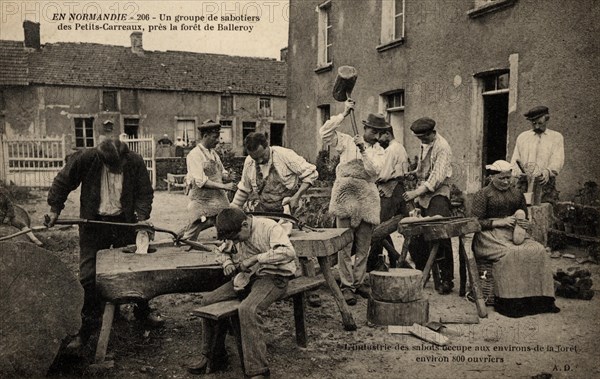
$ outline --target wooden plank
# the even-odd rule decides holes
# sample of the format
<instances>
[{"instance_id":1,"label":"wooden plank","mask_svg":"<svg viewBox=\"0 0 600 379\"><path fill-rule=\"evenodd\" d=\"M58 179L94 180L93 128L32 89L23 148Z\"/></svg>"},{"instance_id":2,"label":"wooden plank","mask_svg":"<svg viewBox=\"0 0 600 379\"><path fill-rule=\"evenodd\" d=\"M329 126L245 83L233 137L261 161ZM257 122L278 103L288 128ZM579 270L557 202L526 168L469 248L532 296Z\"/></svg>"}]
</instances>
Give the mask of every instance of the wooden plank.
<instances>
[{"instance_id":1,"label":"wooden plank","mask_svg":"<svg viewBox=\"0 0 600 379\"><path fill-rule=\"evenodd\" d=\"M410 333L419 338L439 346L444 346L449 343L449 339L441 334L433 331L427 328L415 323L410 327Z\"/></svg>"},{"instance_id":2,"label":"wooden plank","mask_svg":"<svg viewBox=\"0 0 600 379\"><path fill-rule=\"evenodd\" d=\"M106 355L109 339L114 317L115 309L115 305L110 302L106 302L104 312L103 314L101 330L99 336L95 356L95 363L98 364L104 362Z\"/></svg>"},{"instance_id":3,"label":"wooden plank","mask_svg":"<svg viewBox=\"0 0 600 379\"><path fill-rule=\"evenodd\" d=\"M388 333L392 334L411 335L410 330L411 326L397 325L389 325L388 328Z\"/></svg>"},{"instance_id":4,"label":"wooden plank","mask_svg":"<svg viewBox=\"0 0 600 379\"><path fill-rule=\"evenodd\" d=\"M293 229L290 239L296 251L297 257L328 257L336 254L353 241L353 234L351 229L347 228L324 228L317 231L302 231L297 229ZM217 241L216 234L216 229L212 227L201 232L199 238L199 242L204 243Z\"/></svg>"},{"instance_id":5,"label":"wooden plank","mask_svg":"<svg viewBox=\"0 0 600 379\"><path fill-rule=\"evenodd\" d=\"M477 232L481 230L480 225L476 218L462 218L457 220L438 222L434 222L418 224L398 224L398 231L406 237L409 236L423 235L426 241L430 241L440 239L446 239L465 234Z\"/></svg>"}]
</instances>

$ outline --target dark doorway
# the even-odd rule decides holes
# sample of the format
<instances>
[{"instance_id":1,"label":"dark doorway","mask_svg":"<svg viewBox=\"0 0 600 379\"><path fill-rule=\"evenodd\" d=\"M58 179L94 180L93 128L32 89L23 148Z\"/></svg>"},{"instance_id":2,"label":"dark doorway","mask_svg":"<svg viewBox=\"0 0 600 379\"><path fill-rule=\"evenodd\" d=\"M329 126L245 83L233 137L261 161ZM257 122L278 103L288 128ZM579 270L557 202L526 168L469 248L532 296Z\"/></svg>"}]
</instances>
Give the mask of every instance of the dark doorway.
<instances>
[{"instance_id":1,"label":"dark doorway","mask_svg":"<svg viewBox=\"0 0 600 379\"><path fill-rule=\"evenodd\" d=\"M284 124L280 123L271 123L270 130L270 145L273 146L283 146L283 140Z\"/></svg>"},{"instance_id":2,"label":"dark doorway","mask_svg":"<svg viewBox=\"0 0 600 379\"><path fill-rule=\"evenodd\" d=\"M243 122L242 125L242 140L244 141L247 136L251 133L256 132L256 122ZM247 155L247 151L244 145L243 154L243 155Z\"/></svg>"},{"instance_id":3,"label":"dark doorway","mask_svg":"<svg viewBox=\"0 0 600 379\"><path fill-rule=\"evenodd\" d=\"M484 95L483 146L482 156L484 175L485 173L485 165L490 164L497 160L507 160L507 130L508 108L508 103L509 93L501 93L503 94Z\"/></svg>"}]
</instances>

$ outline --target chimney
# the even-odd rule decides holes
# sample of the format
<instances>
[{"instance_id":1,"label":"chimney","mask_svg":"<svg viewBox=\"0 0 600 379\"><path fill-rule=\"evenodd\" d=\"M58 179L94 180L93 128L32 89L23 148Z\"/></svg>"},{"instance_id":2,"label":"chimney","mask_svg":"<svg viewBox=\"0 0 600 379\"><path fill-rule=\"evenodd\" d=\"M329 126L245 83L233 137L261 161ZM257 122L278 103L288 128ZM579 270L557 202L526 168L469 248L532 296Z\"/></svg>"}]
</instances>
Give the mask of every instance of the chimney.
<instances>
[{"instance_id":1,"label":"chimney","mask_svg":"<svg viewBox=\"0 0 600 379\"><path fill-rule=\"evenodd\" d=\"M288 47L283 47L285 48L280 49L280 61L286 62L287 60L288 51Z\"/></svg>"},{"instance_id":2,"label":"chimney","mask_svg":"<svg viewBox=\"0 0 600 379\"><path fill-rule=\"evenodd\" d=\"M24 45L26 48L30 48L38 50L40 49L40 24L38 23L27 20L23 21L24 35Z\"/></svg>"},{"instance_id":3,"label":"chimney","mask_svg":"<svg viewBox=\"0 0 600 379\"><path fill-rule=\"evenodd\" d=\"M142 32L134 32L130 34L131 44L131 48L133 53L138 54L143 54Z\"/></svg>"}]
</instances>

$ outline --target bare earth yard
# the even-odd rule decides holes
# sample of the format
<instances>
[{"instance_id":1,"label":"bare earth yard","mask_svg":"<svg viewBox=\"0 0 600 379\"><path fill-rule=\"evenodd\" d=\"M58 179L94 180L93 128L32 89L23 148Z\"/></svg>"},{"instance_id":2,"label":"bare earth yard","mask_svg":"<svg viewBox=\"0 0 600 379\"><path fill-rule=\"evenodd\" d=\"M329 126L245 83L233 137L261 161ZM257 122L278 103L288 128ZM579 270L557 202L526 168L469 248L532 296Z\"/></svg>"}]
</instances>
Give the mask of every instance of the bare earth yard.
<instances>
[{"instance_id":1,"label":"bare earth yard","mask_svg":"<svg viewBox=\"0 0 600 379\"><path fill-rule=\"evenodd\" d=\"M463 335L450 337L451 344L443 349L410 336L388 334L387 327L370 327L366 321L367 300L361 299L351 309L359 329L354 332L345 332L342 327L340 314L327 288L318 289L324 304L319 308L307 308L308 348L300 348L295 343L292 303L285 301L274 304L266 313L265 321L272 378L451 378L527 378L543 373L551 374L553 378L600 378L600 332L600 298L598 294L600 267L592 264L578 265L573 259L552 259L553 269L577 266L591 270L597 295L590 301L557 298L558 314L546 314L516 319L503 317L488 306L489 317L473 325L454 325ZM115 368L99 374L88 371L84 362L62 357L52 369L51 376L63 377L100 375L113 378L138 377L190 378L185 368L187 362L199 354L201 334L200 320L190 313L203 295L195 293L160 296L151 302L167 319L165 327L159 330L145 331L135 322L116 319L109 347L109 359L115 360ZM177 231L185 225L187 199L179 192L156 192L151 221L157 226ZM78 261L77 228L59 229L37 234L47 247L76 273ZM475 306L454 292L442 297L433 291L431 281L424 291L430 302L430 320L438 320L440 315L475 314ZM233 339L229 337L227 342L230 358L229 371L205 376L209 378L243 378ZM33 225L40 225L47 208L44 192L38 192L38 198L22 205L31 213ZM78 217L79 202L78 193L72 193L61 217ZM569 248L569 252L581 256L583 249ZM157 235L157 239L168 238L168 235Z\"/></svg>"}]
</instances>

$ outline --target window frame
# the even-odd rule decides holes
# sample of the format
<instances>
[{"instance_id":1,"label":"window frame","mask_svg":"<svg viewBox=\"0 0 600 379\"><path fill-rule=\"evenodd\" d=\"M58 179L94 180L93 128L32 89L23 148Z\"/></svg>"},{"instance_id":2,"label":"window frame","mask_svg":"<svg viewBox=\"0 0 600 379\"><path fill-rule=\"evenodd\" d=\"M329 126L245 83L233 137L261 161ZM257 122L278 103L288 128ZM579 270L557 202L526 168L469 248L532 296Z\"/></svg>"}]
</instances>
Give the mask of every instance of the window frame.
<instances>
[{"instance_id":1,"label":"window frame","mask_svg":"<svg viewBox=\"0 0 600 379\"><path fill-rule=\"evenodd\" d=\"M333 31L333 26L331 14L332 8L332 0L328 0L317 6L318 18L317 55L317 68L315 69L315 73L319 73L331 70L333 66L333 39L331 35Z\"/></svg>"},{"instance_id":2,"label":"window frame","mask_svg":"<svg viewBox=\"0 0 600 379\"><path fill-rule=\"evenodd\" d=\"M74 126L74 145L76 149L84 149L91 148L95 146L95 135L94 124L95 118L87 116L73 116ZM82 137L77 137L78 121L80 121L83 135ZM86 124L86 120L90 120L91 125L89 129ZM83 144L81 147L77 141L83 140ZM91 131L91 136L86 135L88 130ZM88 144L91 140L91 145L88 146Z\"/></svg>"},{"instance_id":3,"label":"window frame","mask_svg":"<svg viewBox=\"0 0 600 379\"><path fill-rule=\"evenodd\" d=\"M126 133L126 130L128 126L133 126L133 124L131 124L131 121L135 120L135 125L137 128L136 134L134 136L133 134L133 138L139 138L140 134L140 121L139 117L124 116L123 119L122 123L123 127L123 133L127 134ZM128 134L128 136L132 136L131 135Z\"/></svg>"},{"instance_id":4,"label":"window frame","mask_svg":"<svg viewBox=\"0 0 600 379\"><path fill-rule=\"evenodd\" d=\"M377 51L382 52L401 45L405 43L406 28L406 0L386 0L381 2L382 6L380 44L376 47ZM400 36L396 35L397 21L400 15L402 19L401 34ZM402 1L402 9L399 13L396 7L398 1Z\"/></svg>"},{"instance_id":5,"label":"window frame","mask_svg":"<svg viewBox=\"0 0 600 379\"><path fill-rule=\"evenodd\" d=\"M258 109L259 113L263 116L268 117L272 116L272 99L269 97L259 97L258 102ZM266 103L267 107L264 106Z\"/></svg>"},{"instance_id":6,"label":"window frame","mask_svg":"<svg viewBox=\"0 0 600 379\"><path fill-rule=\"evenodd\" d=\"M219 112L221 116L229 117L234 115L235 104L234 103L234 96L230 94L225 94L220 96ZM224 105L230 102L231 106L231 108L230 113L226 113L227 109L226 108L224 113ZM223 100L227 99L227 101Z\"/></svg>"},{"instance_id":7,"label":"window frame","mask_svg":"<svg viewBox=\"0 0 600 379\"><path fill-rule=\"evenodd\" d=\"M119 106L119 91L117 90L102 90L101 106L101 110L104 112L119 112L120 107ZM114 103L109 105L114 105L114 109L108 109L107 105L106 96L106 95L110 94L114 94Z\"/></svg>"},{"instance_id":8,"label":"window frame","mask_svg":"<svg viewBox=\"0 0 600 379\"><path fill-rule=\"evenodd\" d=\"M234 140L233 131L233 127L234 127L232 119L222 119L218 121L221 125L220 136L220 143L229 144L233 144ZM227 141L223 140L223 133L224 135L226 130L228 130L229 138L230 136L230 141Z\"/></svg>"}]
</instances>

